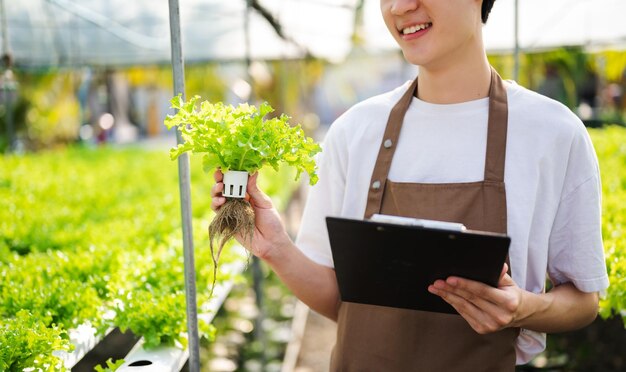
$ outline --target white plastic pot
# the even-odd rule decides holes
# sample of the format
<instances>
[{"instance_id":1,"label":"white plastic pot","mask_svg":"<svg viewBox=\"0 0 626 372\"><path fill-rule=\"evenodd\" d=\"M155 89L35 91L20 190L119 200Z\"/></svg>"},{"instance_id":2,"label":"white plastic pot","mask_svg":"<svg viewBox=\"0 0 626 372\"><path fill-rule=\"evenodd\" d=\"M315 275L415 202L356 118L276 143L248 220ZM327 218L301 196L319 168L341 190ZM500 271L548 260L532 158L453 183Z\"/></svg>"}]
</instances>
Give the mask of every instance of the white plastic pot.
<instances>
[{"instance_id":1,"label":"white plastic pot","mask_svg":"<svg viewBox=\"0 0 626 372\"><path fill-rule=\"evenodd\" d=\"M232 171L227 171L224 175L223 181L224 185L223 196L233 198L244 198L246 193L246 189L248 180L248 173L244 171L234 171L230 170Z\"/></svg>"}]
</instances>

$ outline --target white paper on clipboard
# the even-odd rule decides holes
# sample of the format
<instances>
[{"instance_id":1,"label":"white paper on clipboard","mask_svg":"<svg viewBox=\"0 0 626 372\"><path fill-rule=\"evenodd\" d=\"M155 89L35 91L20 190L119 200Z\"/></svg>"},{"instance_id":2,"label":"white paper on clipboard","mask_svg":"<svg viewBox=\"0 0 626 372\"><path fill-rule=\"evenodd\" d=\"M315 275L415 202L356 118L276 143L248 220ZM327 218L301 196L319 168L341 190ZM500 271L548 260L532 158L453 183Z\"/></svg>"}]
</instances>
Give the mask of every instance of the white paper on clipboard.
<instances>
[{"instance_id":1,"label":"white paper on clipboard","mask_svg":"<svg viewBox=\"0 0 626 372\"><path fill-rule=\"evenodd\" d=\"M460 223L423 219L413 218L379 214L373 214L370 220L376 222L412 226L419 226L427 228L431 228L455 231L465 231L466 227Z\"/></svg>"}]
</instances>

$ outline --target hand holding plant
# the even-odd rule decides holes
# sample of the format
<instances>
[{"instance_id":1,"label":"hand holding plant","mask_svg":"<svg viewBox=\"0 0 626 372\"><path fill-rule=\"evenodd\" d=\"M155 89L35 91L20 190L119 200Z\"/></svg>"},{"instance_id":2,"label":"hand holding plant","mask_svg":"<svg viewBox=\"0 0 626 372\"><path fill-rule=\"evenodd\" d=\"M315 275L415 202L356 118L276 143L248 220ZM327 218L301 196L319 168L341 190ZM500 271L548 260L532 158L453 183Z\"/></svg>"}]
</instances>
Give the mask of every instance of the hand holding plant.
<instances>
[{"instance_id":1,"label":"hand holding plant","mask_svg":"<svg viewBox=\"0 0 626 372\"><path fill-rule=\"evenodd\" d=\"M263 103L259 108L245 103L235 107L221 103L201 102L198 110L197 103L200 97L196 96L185 103L180 95L171 99L172 107L178 110L177 114L166 117L165 124L168 128L177 127L185 142L170 150L172 161L185 152L203 153L203 170L208 173L219 167L225 175L230 171L244 171L251 175L267 164L277 170L281 162L297 169L296 181L302 172L308 173L310 184L315 184L318 180L314 157L322 148L309 137L306 137L300 126L291 126L288 122L290 118L284 114L274 118L264 119L273 109L269 104ZM225 243L238 234L248 241L252 238L255 226L254 211L246 199L227 197L226 202L217 212L216 216L209 226L210 246L215 267ZM214 239L218 240L218 250L214 250Z\"/></svg>"}]
</instances>

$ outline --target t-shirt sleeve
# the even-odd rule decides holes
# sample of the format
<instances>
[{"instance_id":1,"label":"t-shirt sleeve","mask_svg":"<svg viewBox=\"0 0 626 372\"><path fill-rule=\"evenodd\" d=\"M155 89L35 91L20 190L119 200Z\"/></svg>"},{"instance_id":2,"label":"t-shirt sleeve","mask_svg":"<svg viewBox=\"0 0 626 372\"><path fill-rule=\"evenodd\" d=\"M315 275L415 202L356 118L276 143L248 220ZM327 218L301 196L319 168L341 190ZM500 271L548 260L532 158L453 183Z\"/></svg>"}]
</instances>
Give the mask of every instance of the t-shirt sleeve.
<instances>
[{"instance_id":1,"label":"t-shirt sleeve","mask_svg":"<svg viewBox=\"0 0 626 372\"><path fill-rule=\"evenodd\" d=\"M609 285L602 240L601 217L601 189L598 165L596 155L587 132L583 128L573 139L570 151L562 194L550 237L548 263L548 276L555 286L567 282L571 282L580 290L586 292L604 291Z\"/></svg>"},{"instance_id":2,"label":"t-shirt sleeve","mask_svg":"<svg viewBox=\"0 0 626 372\"><path fill-rule=\"evenodd\" d=\"M310 259L319 264L330 267L334 267L327 230L325 217L340 215L342 208L345 188L346 160L345 152L347 146L342 142L343 138L335 123L330 128L322 144L322 150L317 159L319 180L317 184L309 188L308 195L296 243L297 247Z\"/></svg>"}]
</instances>

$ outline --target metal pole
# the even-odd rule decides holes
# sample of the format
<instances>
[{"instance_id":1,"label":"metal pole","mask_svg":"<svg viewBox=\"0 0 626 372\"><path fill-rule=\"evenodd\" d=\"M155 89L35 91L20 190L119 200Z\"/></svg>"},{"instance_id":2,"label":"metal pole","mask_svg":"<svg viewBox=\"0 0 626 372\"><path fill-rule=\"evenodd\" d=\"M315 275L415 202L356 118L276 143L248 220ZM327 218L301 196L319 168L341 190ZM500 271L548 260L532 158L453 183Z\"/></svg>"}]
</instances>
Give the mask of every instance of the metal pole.
<instances>
[{"instance_id":1,"label":"metal pole","mask_svg":"<svg viewBox=\"0 0 626 372\"><path fill-rule=\"evenodd\" d=\"M2 90L6 112L6 133L8 144L6 150L9 153L13 151L15 142L14 136L13 109L13 96L15 95L16 87L12 71L11 70L11 60L6 9L4 4L4 0L0 0L0 22L2 27L0 31L2 40L2 60L4 63L1 80L2 80Z\"/></svg>"},{"instance_id":2,"label":"metal pole","mask_svg":"<svg viewBox=\"0 0 626 372\"><path fill-rule=\"evenodd\" d=\"M179 174L179 183L183 233L184 267L186 296L189 360L189 371L198 372L200 368L199 359L199 344L197 310L194 255L192 229L190 184L190 170L188 153L184 153L178 158ZM184 65L181 38L179 0L169 0L170 29L171 39L171 52L174 86L174 95L181 94L185 100ZM177 143L180 144L184 142L178 130L177 133Z\"/></svg>"},{"instance_id":3,"label":"metal pole","mask_svg":"<svg viewBox=\"0 0 626 372\"><path fill-rule=\"evenodd\" d=\"M4 3L4 0L0 0L0 13L1 18L0 21L2 24L1 34L2 40L2 51L3 55L8 55L10 51L8 33L8 29L7 20Z\"/></svg>"},{"instance_id":4,"label":"metal pole","mask_svg":"<svg viewBox=\"0 0 626 372\"><path fill-rule=\"evenodd\" d=\"M9 153L13 152L16 148L13 111L13 98L16 87L6 86L4 91L6 102L6 115L7 137L8 145L6 150ZM6 81L5 84L9 84Z\"/></svg>"},{"instance_id":5,"label":"metal pole","mask_svg":"<svg viewBox=\"0 0 626 372\"><path fill-rule=\"evenodd\" d=\"M250 72L251 62L251 54L250 31L250 13L252 4L251 1L253 0L246 0L246 7L244 15L244 56L246 68L246 76L247 76L251 86L253 82ZM254 93L252 89L249 99L252 100Z\"/></svg>"},{"instance_id":6,"label":"metal pole","mask_svg":"<svg viewBox=\"0 0 626 372\"><path fill-rule=\"evenodd\" d=\"M255 321L255 329L254 334L256 339L261 345L260 351L261 355L261 363L264 370L266 363L266 355L265 351L267 347L265 334L263 328L263 321L265 318L263 294L263 274L259 259L253 255L251 266L253 281L253 289L255 293L255 298L258 311L258 315ZM244 16L245 58L246 74L251 87L250 101L254 101L253 79L250 73L250 69L252 60L251 53L250 30L250 14L252 7L251 0L246 0L246 8Z\"/></svg>"},{"instance_id":7,"label":"metal pole","mask_svg":"<svg viewBox=\"0 0 626 372\"><path fill-rule=\"evenodd\" d=\"M514 50L514 81L518 81L519 77L520 65L520 59L519 36L519 5L518 0L515 0L514 7L514 37L515 41Z\"/></svg>"}]
</instances>

